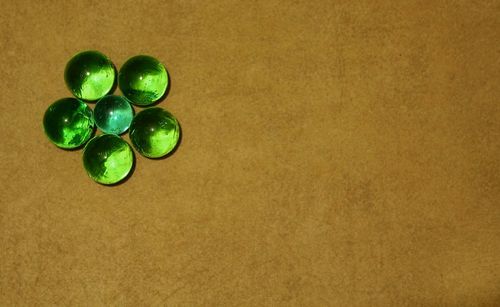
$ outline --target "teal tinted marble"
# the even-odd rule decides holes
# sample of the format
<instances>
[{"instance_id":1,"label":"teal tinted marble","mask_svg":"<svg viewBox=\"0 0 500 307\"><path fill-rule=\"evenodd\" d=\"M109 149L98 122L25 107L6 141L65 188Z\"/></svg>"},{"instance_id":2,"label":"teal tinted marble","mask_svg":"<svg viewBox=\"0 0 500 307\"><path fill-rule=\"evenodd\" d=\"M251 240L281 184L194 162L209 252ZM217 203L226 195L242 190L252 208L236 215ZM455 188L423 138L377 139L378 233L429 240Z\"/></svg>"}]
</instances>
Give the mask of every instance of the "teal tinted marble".
<instances>
[{"instance_id":1,"label":"teal tinted marble","mask_svg":"<svg viewBox=\"0 0 500 307\"><path fill-rule=\"evenodd\" d=\"M123 134L129 127L133 118L133 109L129 102L125 97L112 95L108 95L98 101L94 109L94 119L97 127L105 133L112 134Z\"/></svg>"}]
</instances>

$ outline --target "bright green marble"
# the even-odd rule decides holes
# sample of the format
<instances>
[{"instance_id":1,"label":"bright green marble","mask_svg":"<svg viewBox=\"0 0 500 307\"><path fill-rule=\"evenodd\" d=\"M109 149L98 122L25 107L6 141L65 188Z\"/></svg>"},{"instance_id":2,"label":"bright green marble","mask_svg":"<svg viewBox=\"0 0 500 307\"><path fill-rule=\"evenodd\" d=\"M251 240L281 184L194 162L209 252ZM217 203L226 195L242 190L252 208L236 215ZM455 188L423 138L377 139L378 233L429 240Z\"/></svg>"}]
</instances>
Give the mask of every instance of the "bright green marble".
<instances>
[{"instance_id":1,"label":"bright green marble","mask_svg":"<svg viewBox=\"0 0 500 307\"><path fill-rule=\"evenodd\" d=\"M156 59L152 57L143 55L139 55L131 58L122 66L119 73L118 82L121 91L131 102L139 106L144 106L149 105L157 101L165 94L169 81L167 72L164 66Z\"/></svg>"},{"instance_id":2,"label":"bright green marble","mask_svg":"<svg viewBox=\"0 0 500 307\"><path fill-rule=\"evenodd\" d=\"M126 131L129 127L133 118L133 109L129 102L125 97L112 95L108 95L98 101L94 109L94 119L98 128L105 133L114 134L121 134Z\"/></svg>"},{"instance_id":3,"label":"bright green marble","mask_svg":"<svg viewBox=\"0 0 500 307\"><path fill-rule=\"evenodd\" d=\"M180 132L180 128L178 122L174 116L164 109L157 107L148 108L138 113L134 118L130 127L130 139L135 149L144 156L150 158L158 158L164 156L173 150L176 146L179 140Z\"/></svg>"},{"instance_id":4,"label":"bright green marble","mask_svg":"<svg viewBox=\"0 0 500 307\"><path fill-rule=\"evenodd\" d=\"M134 156L131 148L128 143L118 136L110 134L103 134L95 137L87 143L84 149L83 158L84 167L91 178L95 181L102 184L115 184L127 177L132 169L134 161Z\"/></svg>"},{"instance_id":5,"label":"bright green marble","mask_svg":"<svg viewBox=\"0 0 500 307\"><path fill-rule=\"evenodd\" d=\"M67 63L64 76L66 84L75 97L88 101L94 101L99 99L106 95L112 89L115 78L115 70L113 64L108 57L97 51L84 51L77 54Z\"/></svg>"},{"instance_id":6,"label":"bright green marble","mask_svg":"<svg viewBox=\"0 0 500 307\"><path fill-rule=\"evenodd\" d=\"M92 110L84 103L75 98L64 98L55 102L46 110L43 121L45 133L52 142L59 147L67 149L77 148L89 140L93 132L94 124L92 113Z\"/></svg>"}]
</instances>

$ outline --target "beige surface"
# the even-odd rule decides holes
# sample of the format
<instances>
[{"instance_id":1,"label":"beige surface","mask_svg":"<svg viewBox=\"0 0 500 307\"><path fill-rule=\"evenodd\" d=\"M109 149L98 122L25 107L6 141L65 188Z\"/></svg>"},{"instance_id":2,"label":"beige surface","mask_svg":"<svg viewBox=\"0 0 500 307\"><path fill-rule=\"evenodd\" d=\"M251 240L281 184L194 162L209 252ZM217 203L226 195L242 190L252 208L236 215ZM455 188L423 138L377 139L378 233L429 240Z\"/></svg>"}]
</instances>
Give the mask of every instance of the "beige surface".
<instances>
[{"instance_id":1,"label":"beige surface","mask_svg":"<svg viewBox=\"0 0 500 307\"><path fill-rule=\"evenodd\" d=\"M500 5L498 1L248 1L112 1L25 1L3 0L0 13L0 127L3 135L0 145L0 305L133 306L149 305L200 306L490 306L500 305L500 211L499 170L500 138L499 71ZM169 96L160 104L178 117L183 127L183 143L172 157L158 162L138 157L136 171L127 183L111 188L92 183L83 170L80 151L60 151L45 138L41 124L43 113L50 103L69 94L63 82L63 68L74 52L94 48L107 54L119 68L128 57L145 52L165 62L173 82Z\"/></svg>"}]
</instances>

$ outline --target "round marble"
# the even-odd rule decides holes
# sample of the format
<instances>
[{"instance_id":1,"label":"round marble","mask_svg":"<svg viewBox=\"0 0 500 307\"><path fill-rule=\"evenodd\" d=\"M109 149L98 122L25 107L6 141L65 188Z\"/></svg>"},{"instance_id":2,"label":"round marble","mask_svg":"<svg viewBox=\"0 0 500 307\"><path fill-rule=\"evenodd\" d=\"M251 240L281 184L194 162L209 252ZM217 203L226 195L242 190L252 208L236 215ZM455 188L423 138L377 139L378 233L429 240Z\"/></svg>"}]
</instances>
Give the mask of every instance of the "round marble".
<instances>
[{"instance_id":1,"label":"round marble","mask_svg":"<svg viewBox=\"0 0 500 307\"><path fill-rule=\"evenodd\" d=\"M112 95L108 95L99 100L96 104L94 110L94 119L98 128L105 133L112 134L123 134L129 127L133 118L133 109L129 102L125 97Z\"/></svg>"},{"instance_id":2,"label":"round marble","mask_svg":"<svg viewBox=\"0 0 500 307\"><path fill-rule=\"evenodd\" d=\"M83 156L83 161L84 167L90 177L96 182L107 185L117 183L127 177L132 169L134 161L134 156L131 147L119 136L111 134L104 134L95 137L87 143L84 149Z\"/></svg>"},{"instance_id":3,"label":"round marble","mask_svg":"<svg viewBox=\"0 0 500 307\"><path fill-rule=\"evenodd\" d=\"M164 66L156 59L152 57L144 55L140 55L131 58L124 63L119 72L118 84L123 94L133 103L139 106L144 106L149 105L157 101L165 94L169 81L167 72Z\"/></svg>"},{"instance_id":4,"label":"round marble","mask_svg":"<svg viewBox=\"0 0 500 307\"><path fill-rule=\"evenodd\" d=\"M158 158L164 156L173 150L176 146L179 140L180 132L180 128L177 120L171 113L159 107L154 107L152 108L148 108L138 113L134 118L130 127L130 139L135 149L144 156L150 158Z\"/></svg>"},{"instance_id":5,"label":"round marble","mask_svg":"<svg viewBox=\"0 0 500 307\"><path fill-rule=\"evenodd\" d=\"M93 132L94 124L92 113L92 110L84 103L75 98L63 98L53 103L46 111L43 120L43 124L46 135L53 143L59 147L67 149L77 148L89 140Z\"/></svg>"},{"instance_id":6,"label":"round marble","mask_svg":"<svg viewBox=\"0 0 500 307\"><path fill-rule=\"evenodd\" d=\"M115 80L115 70L113 64L108 57L97 51L84 51L75 55L66 65L64 76L66 84L75 97L88 101L94 101L99 99L106 95L112 88Z\"/></svg>"}]
</instances>

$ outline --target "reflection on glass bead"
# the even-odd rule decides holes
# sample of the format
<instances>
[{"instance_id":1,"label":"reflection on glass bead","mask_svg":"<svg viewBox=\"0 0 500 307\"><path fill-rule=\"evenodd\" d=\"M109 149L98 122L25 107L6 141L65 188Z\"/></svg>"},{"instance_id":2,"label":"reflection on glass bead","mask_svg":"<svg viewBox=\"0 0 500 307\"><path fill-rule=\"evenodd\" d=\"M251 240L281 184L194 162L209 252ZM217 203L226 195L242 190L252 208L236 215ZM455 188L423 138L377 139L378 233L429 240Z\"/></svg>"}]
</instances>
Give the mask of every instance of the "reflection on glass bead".
<instances>
[{"instance_id":1,"label":"reflection on glass bead","mask_svg":"<svg viewBox=\"0 0 500 307\"><path fill-rule=\"evenodd\" d=\"M176 147L180 134L180 130L178 122L174 116L164 109L157 107L153 107L144 110L138 113L134 118L130 127L130 139L135 149L144 156L151 158L158 158L164 156L170 152Z\"/></svg>"},{"instance_id":2,"label":"reflection on glass bead","mask_svg":"<svg viewBox=\"0 0 500 307\"><path fill-rule=\"evenodd\" d=\"M129 127L133 118L133 109L129 102L125 97L112 95L108 95L98 101L94 109L94 119L97 127L105 133L114 134L120 134L126 131Z\"/></svg>"},{"instance_id":3,"label":"reflection on glass bead","mask_svg":"<svg viewBox=\"0 0 500 307\"><path fill-rule=\"evenodd\" d=\"M84 167L91 178L95 181L102 184L113 184L125 179L133 167L134 159L133 152L127 142L117 135L107 134L103 134L95 137L87 143L84 149L83 158Z\"/></svg>"},{"instance_id":4,"label":"reflection on glass bead","mask_svg":"<svg viewBox=\"0 0 500 307\"><path fill-rule=\"evenodd\" d=\"M92 110L84 103L74 98L64 98L55 102L46 110L43 121L44 129L47 136L53 143L59 147L67 149L77 148L85 143L91 136L93 132L94 124L92 114Z\"/></svg>"},{"instance_id":5,"label":"reflection on glass bead","mask_svg":"<svg viewBox=\"0 0 500 307\"><path fill-rule=\"evenodd\" d=\"M144 106L149 105L160 99L164 94L168 86L169 80L167 72L164 66L156 59L152 57L143 55L139 55L131 58L121 67L119 74L119 81L118 83L121 91L131 102L139 106Z\"/></svg>"},{"instance_id":6,"label":"reflection on glass bead","mask_svg":"<svg viewBox=\"0 0 500 307\"><path fill-rule=\"evenodd\" d=\"M94 101L100 99L112 89L115 78L115 72L114 67L110 59L103 54L97 51L84 51L76 55L67 63L64 75L67 87L68 87L75 97L88 101Z\"/></svg>"}]
</instances>

